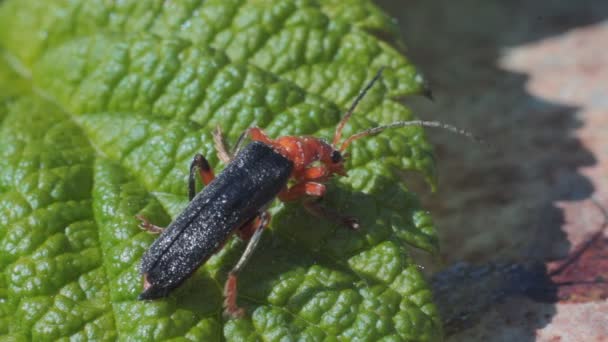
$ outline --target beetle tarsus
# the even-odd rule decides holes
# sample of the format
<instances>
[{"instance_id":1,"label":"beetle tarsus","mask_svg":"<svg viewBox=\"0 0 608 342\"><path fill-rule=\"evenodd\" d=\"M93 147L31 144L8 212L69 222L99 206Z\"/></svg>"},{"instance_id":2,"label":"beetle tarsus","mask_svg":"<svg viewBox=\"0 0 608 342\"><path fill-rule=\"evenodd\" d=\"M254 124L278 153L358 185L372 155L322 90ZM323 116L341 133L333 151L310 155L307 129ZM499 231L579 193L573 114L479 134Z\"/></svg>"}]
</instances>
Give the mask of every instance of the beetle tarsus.
<instances>
[{"instance_id":1,"label":"beetle tarsus","mask_svg":"<svg viewBox=\"0 0 608 342\"><path fill-rule=\"evenodd\" d=\"M219 125L215 129L212 133L214 143L217 153L218 158L225 164L231 162L234 156L230 153L225 141L223 134Z\"/></svg>"},{"instance_id":2,"label":"beetle tarsus","mask_svg":"<svg viewBox=\"0 0 608 342\"><path fill-rule=\"evenodd\" d=\"M346 216L347 217L342 217L342 223L348 228L352 230L356 230L360 229L360 224L358 219L354 217Z\"/></svg>"},{"instance_id":3,"label":"beetle tarsus","mask_svg":"<svg viewBox=\"0 0 608 342\"><path fill-rule=\"evenodd\" d=\"M245 312L243 308L238 307L237 302L237 275L232 272L230 272L226 281L224 289L224 315L230 318L239 318L244 316Z\"/></svg>"},{"instance_id":4,"label":"beetle tarsus","mask_svg":"<svg viewBox=\"0 0 608 342\"><path fill-rule=\"evenodd\" d=\"M160 234L164 229L163 227L157 226L149 222L149 220L142 215L136 215L135 217L139 220L141 221L139 225L140 228L152 234Z\"/></svg>"}]
</instances>

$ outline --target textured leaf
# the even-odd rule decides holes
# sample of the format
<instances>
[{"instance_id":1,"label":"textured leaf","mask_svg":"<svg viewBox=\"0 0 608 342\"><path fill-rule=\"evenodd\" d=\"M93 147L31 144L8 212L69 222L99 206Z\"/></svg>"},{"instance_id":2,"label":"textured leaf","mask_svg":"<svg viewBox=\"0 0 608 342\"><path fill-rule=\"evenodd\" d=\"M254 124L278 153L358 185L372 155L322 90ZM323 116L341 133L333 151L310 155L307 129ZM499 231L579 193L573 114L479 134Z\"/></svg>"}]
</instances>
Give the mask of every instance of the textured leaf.
<instances>
[{"instance_id":1,"label":"textured leaf","mask_svg":"<svg viewBox=\"0 0 608 342\"><path fill-rule=\"evenodd\" d=\"M421 77L398 51L377 38L378 33L391 34L395 31L385 15L367 1L288 2L227 1L4 1L0 6L0 42L4 58L0 60L0 297L0 331L12 338L40 340L66 339L219 340L224 336L229 340L435 340L441 337L440 324L427 284L407 254L408 245L434 252L438 242L432 221L394 171L401 169L419 170L431 183L434 176L432 152L420 128L394 130L352 145L348 177L331 183L327 203L361 219L364 228L356 233L309 216L297 205L275 204L271 226L242 277L239 301L249 310L246 318L230 321L221 317L221 289L228 269L236 262L245 244L235 238L169 298L148 303L135 300L142 287L137 267L142 254L155 238L138 229L134 215L141 214L164 226L186 205L187 164L195 152L202 152L220 169L209 132L219 124L232 142L246 128L257 124L271 135L310 134L329 138L344 109L380 65L388 67L383 78L363 102L345 133L412 116L395 98L424 91Z\"/></svg>"}]
</instances>

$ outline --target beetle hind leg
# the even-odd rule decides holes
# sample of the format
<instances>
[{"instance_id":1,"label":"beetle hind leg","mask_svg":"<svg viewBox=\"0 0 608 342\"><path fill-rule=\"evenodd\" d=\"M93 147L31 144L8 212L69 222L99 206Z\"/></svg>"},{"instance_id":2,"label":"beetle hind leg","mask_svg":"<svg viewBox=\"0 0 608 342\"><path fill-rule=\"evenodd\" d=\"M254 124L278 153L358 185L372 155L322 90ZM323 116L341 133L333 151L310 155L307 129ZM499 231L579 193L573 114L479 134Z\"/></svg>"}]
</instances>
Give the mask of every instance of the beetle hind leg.
<instances>
[{"instance_id":1,"label":"beetle hind leg","mask_svg":"<svg viewBox=\"0 0 608 342\"><path fill-rule=\"evenodd\" d=\"M239 237L241 240L246 241L251 241L250 240L256 231L257 231L260 224L260 217L256 217L245 224L236 231L236 233Z\"/></svg>"},{"instance_id":2,"label":"beetle hind leg","mask_svg":"<svg viewBox=\"0 0 608 342\"><path fill-rule=\"evenodd\" d=\"M229 273L224 288L224 314L229 317L235 318L242 317L244 313L244 309L238 307L237 300L237 293L238 295L237 285L238 275L250 259L258 244L261 239L262 233L270 220L270 215L268 212L264 212L253 221L252 227L255 227L246 247L238 262Z\"/></svg>"}]
</instances>

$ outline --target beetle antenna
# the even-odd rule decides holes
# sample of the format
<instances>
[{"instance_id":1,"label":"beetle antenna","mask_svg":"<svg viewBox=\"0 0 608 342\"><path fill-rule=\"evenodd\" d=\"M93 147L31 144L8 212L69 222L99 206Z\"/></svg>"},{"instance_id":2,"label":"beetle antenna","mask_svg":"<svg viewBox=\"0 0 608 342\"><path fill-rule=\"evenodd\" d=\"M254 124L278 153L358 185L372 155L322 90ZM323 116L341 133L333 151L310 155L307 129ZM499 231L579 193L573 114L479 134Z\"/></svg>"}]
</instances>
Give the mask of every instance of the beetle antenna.
<instances>
[{"instance_id":1,"label":"beetle antenna","mask_svg":"<svg viewBox=\"0 0 608 342\"><path fill-rule=\"evenodd\" d=\"M344 151L353 141L364 137L378 134L387 129L404 127L409 126L413 126L430 127L446 129L454 133L463 135L478 143L483 143L484 141L473 134L472 133L454 126L436 121L410 120L412 121L400 121L368 129L355 134L350 137L343 142L340 148L340 151Z\"/></svg>"},{"instance_id":2,"label":"beetle antenna","mask_svg":"<svg viewBox=\"0 0 608 342\"><path fill-rule=\"evenodd\" d=\"M356 98L347 112L341 120L337 126L333 141L333 145L337 146L341 137L342 131L345 125L352 115L359 102L360 102L377 80L381 77L384 67L381 67L378 71L374 77L362 90Z\"/></svg>"}]
</instances>

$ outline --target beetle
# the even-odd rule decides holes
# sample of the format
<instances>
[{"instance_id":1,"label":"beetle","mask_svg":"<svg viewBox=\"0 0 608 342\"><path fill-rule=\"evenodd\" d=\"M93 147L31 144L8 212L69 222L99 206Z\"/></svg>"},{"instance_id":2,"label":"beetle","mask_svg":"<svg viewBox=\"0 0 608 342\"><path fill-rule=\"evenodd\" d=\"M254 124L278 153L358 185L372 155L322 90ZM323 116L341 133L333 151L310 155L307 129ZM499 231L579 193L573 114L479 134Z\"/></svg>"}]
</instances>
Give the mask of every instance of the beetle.
<instances>
[{"instance_id":1,"label":"beetle","mask_svg":"<svg viewBox=\"0 0 608 342\"><path fill-rule=\"evenodd\" d=\"M253 253L270 218L267 208L275 198L285 202L300 200L308 211L314 215L324 217L354 230L359 228L358 220L352 217L344 216L329 208L322 206L319 202L326 192L326 182L335 175L346 176L344 152L354 140L380 133L386 129L416 125L443 128L472 137L470 133L439 122L418 120L397 122L368 129L353 135L341 142L342 130L352 115L357 105L382 74L381 68L373 79L363 88L337 126L332 143L316 137L306 136L283 136L272 140L260 128L254 127L248 129L240 136L232 153L228 152L219 129L213 135L219 159L228 165L216 178L204 155L197 154L191 163L188 183L190 203L166 229L153 225L141 216L137 216L141 221L140 228L160 234L142 257L140 271L143 277L143 291L138 298L142 300L154 299L166 296L188 278L235 233L248 242L242 256L228 275L224 289L224 309L227 316L240 317L244 312L237 304L237 277ZM196 195L195 189L196 172L206 187ZM241 150L241 145L247 136L252 141Z\"/></svg>"}]
</instances>

